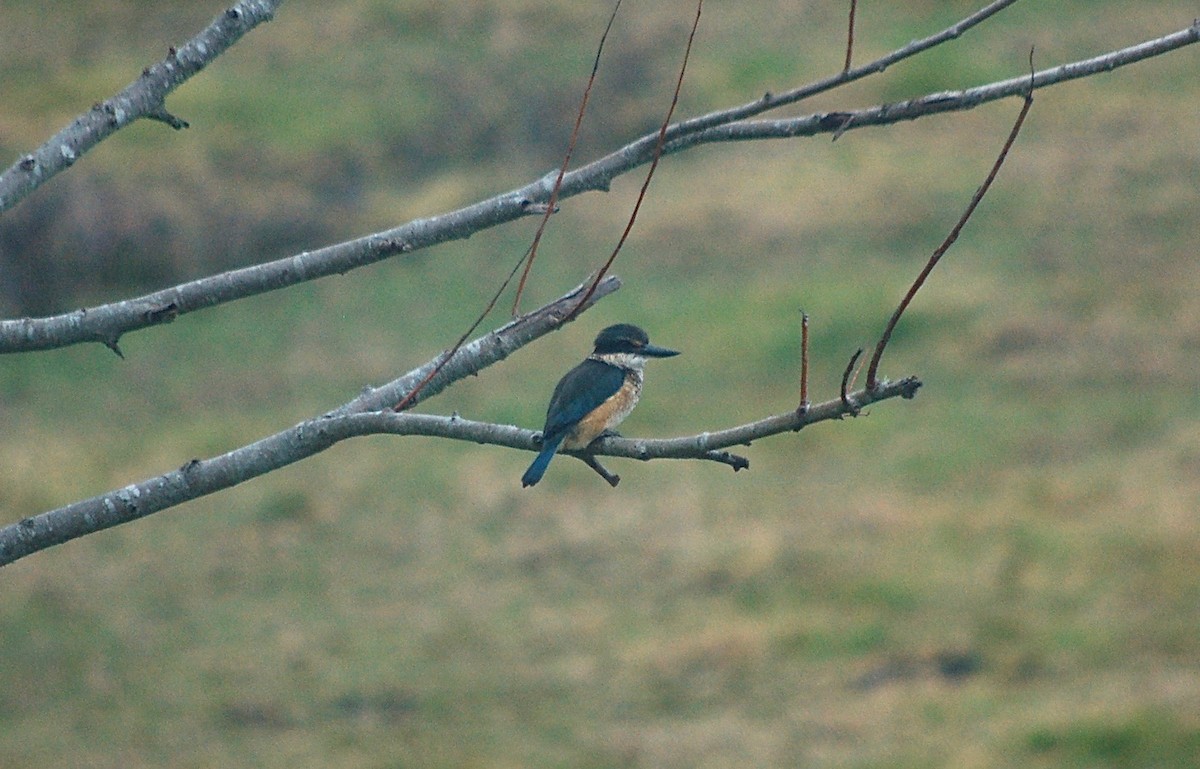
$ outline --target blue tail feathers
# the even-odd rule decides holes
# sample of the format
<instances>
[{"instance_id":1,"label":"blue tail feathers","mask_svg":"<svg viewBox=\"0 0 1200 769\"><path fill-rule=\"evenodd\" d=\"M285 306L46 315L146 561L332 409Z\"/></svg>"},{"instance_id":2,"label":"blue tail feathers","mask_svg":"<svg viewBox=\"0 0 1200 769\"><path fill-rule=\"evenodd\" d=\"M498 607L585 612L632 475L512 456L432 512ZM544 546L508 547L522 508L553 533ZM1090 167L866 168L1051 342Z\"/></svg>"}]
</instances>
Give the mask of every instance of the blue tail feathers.
<instances>
[{"instance_id":1,"label":"blue tail feathers","mask_svg":"<svg viewBox=\"0 0 1200 769\"><path fill-rule=\"evenodd\" d=\"M540 481L563 440L563 436L555 440L545 444L541 451L523 475L521 480L523 488L534 485Z\"/></svg>"}]
</instances>

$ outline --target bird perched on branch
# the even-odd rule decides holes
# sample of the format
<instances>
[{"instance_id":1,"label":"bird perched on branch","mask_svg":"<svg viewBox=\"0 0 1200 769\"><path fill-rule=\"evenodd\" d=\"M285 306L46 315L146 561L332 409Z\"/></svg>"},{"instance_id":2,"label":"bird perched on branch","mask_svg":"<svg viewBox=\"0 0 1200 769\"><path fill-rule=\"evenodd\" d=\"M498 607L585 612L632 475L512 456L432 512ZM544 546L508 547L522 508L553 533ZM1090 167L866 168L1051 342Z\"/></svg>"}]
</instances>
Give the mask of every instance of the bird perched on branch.
<instances>
[{"instance_id":1,"label":"bird perched on branch","mask_svg":"<svg viewBox=\"0 0 1200 769\"><path fill-rule=\"evenodd\" d=\"M521 478L523 487L532 486L540 480L554 455L560 448L573 449L585 448L599 437L610 432L630 414L640 397L644 376L644 366L649 358L664 358L679 355L677 351L652 345L645 331L631 324L618 324L606 328L596 337L592 354L563 377L556 386L549 405L542 435L542 450Z\"/></svg>"}]
</instances>

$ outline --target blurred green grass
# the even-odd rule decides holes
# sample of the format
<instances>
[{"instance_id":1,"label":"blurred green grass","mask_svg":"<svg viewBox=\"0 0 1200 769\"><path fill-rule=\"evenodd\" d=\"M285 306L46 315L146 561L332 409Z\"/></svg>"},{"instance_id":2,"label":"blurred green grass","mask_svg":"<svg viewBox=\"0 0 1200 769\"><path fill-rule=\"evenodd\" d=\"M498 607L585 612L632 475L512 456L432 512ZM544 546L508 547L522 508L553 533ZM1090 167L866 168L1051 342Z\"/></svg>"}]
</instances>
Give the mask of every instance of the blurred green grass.
<instances>
[{"instance_id":1,"label":"blurred green grass","mask_svg":"<svg viewBox=\"0 0 1200 769\"><path fill-rule=\"evenodd\" d=\"M1193 363L1200 346L1194 230L1200 150L1194 51L1190 51L1042 93L999 182L900 326L883 372L925 379L915 402L877 404L864 417L754 444L748 473L694 463L612 463L624 480L614 492L578 463L560 459L533 493L518 487L527 454L426 440L364 439L210 498L28 558L0 572L0 766L466 766L1193 767L1200 756L1200 531L1200 412ZM631 319L685 355L655 366L628 435L684 435L795 407L800 310L812 315L815 396L831 397L850 352L869 343L985 173L1017 109L1006 103L959 115L817 141L706 149L665 162L618 270L626 287L567 329L428 403L427 410L537 427L551 386L604 323ZM169 102L194 128L180 135L149 125L117 135L67 175L102 171L168 200L185 217L202 206L164 184L181 175L212 196L211 209L282 221L309 248L300 219L326 239L355 235L464 203L544 173L560 150L604 14L587 6L516 4L292 3ZM534 225L524 222L345 276L197 314L123 339L125 362L98 346L7 358L0 374L0 508L11 521L241 445L331 407L433 355L458 334L526 246ZM2 86L22 108L0 117L5 152L30 147L209 19L192 4L56 4L49 19L9 0L1 35L22 74ZM1183 27L1195 13L1181 3L1070 3L1048 8L1023 3L927 62L900 66L846 96L855 105L1019 72L1031 40L1043 65ZM693 110L742 101L840 67L843 11L760 2L708 8L684 102ZM626 7L583 154L594 157L658 119L688 9ZM622 178L610 194L568 200L547 237L527 305L560 294L608 253L638 186ZM944 25L972 8L920 3L860 10L860 61ZM198 218L203 259L224 248Z\"/></svg>"}]
</instances>

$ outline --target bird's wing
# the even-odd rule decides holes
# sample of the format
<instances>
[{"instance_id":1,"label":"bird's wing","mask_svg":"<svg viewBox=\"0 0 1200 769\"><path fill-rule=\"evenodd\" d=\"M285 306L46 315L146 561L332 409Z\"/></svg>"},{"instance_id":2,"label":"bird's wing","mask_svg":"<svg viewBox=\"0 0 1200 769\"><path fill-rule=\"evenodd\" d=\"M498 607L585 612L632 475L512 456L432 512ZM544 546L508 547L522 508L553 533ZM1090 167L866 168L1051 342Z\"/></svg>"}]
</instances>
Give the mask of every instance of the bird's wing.
<instances>
[{"instance_id":1,"label":"bird's wing","mask_svg":"<svg viewBox=\"0 0 1200 769\"><path fill-rule=\"evenodd\" d=\"M552 439L567 432L588 414L618 392L625 379L625 372L618 367L592 359L586 359L563 377L556 387L551 399L543 432L544 439Z\"/></svg>"}]
</instances>

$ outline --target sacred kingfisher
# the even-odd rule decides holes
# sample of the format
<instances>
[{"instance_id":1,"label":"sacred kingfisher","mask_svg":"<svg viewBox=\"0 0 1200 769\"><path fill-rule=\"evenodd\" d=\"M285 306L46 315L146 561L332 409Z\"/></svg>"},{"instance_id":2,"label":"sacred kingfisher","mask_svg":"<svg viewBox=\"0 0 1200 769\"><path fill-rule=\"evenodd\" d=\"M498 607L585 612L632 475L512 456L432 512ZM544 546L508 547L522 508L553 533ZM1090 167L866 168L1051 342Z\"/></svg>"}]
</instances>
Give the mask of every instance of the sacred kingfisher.
<instances>
[{"instance_id":1,"label":"sacred kingfisher","mask_svg":"<svg viewBox=\"0 0 1200 769\"><path fill-rule=\"evenodd\" d=\"M523 487L532 486L540 480L554 455L561 448L580 450L605 433L610 431L628 416L639 400L644 377L643 371L646 361L653 357L663 358L678 355L676 351L650 344L646 332L635 325L618 324L606 328L595 338L593 353L559 380L551 398L542 435L542 450L521 478Z\"/></svg>"}]
</instances>

